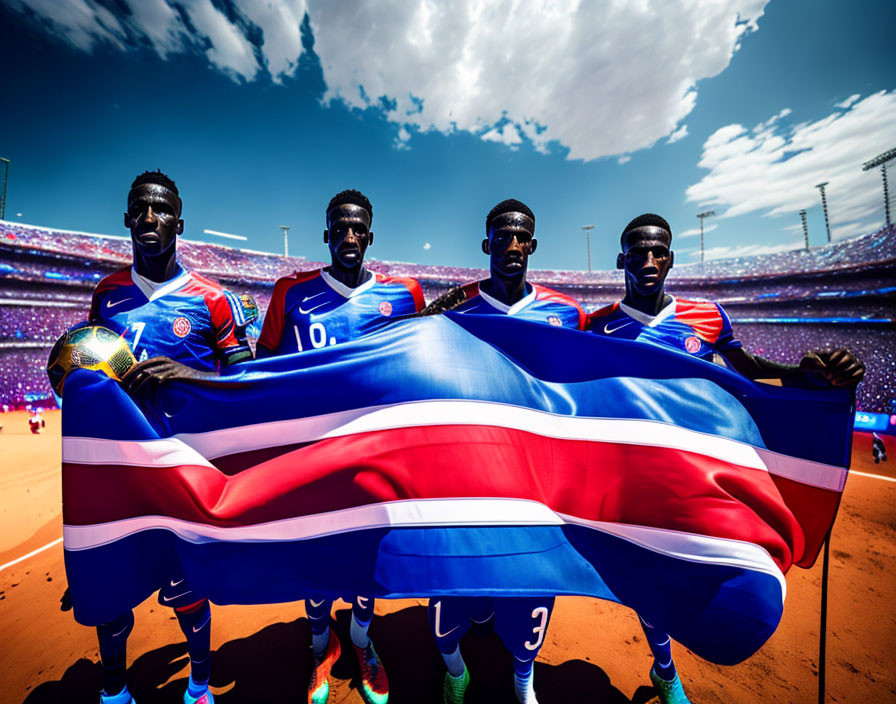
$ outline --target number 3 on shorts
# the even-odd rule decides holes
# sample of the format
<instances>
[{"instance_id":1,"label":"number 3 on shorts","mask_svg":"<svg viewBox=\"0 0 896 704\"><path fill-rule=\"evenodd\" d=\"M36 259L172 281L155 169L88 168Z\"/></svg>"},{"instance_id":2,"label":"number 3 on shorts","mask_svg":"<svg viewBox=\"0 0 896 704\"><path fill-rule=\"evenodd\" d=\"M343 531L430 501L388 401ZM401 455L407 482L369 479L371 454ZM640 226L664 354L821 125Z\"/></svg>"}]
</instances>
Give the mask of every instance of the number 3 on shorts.
<instances>
[{"instance_id":1,"label":"number 3 on shorts","mask_svg":"<svg viewBox=\"0 0 896 704\"><path fill-rule=\"evenodd\" d=\"M538 650L542 644L544 639L546 626L549 614L548 609L542 606L533 610L531 615L533 619L540 619L540 624L533 629L533 633L536 637L535 642L526 641L524 644L527 649L533 651Z\"/></svg>"}]
</instances>

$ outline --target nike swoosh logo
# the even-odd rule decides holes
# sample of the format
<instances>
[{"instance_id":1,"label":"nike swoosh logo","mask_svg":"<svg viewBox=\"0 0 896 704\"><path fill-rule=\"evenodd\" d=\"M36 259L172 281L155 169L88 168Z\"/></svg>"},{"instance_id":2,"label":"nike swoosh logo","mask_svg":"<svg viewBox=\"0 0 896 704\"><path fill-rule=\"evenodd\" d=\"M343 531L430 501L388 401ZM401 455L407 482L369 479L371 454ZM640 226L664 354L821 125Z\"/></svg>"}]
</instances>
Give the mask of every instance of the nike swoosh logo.
<instances>
[{"instance_id":1,"label":"nike swoosh logo","mask_svg":"<svg viewBox=\"0 0 896 704\"><path fill-rule=\"evenodd\" d=\"M126 298L115 302L107 301L106 306L108 308L113 308L125 302L132 300L132 298Z\"/></svg>"},{"instance_id":2,"label":"nike swoosh logo","mask_svg":"<svg viewBox=\"0 0 896 704\"><path fill-rule=\"evenodd\" d=\"M631 324L631 321L626 321L611 329L609 323L604 326L604 334L611 334L616 331L626 326Z\"/></svg>"},{"instance_id":3,"label":"nike swoosh logo","mask_svg":"<svg viewBox=\"0 0 896 704\"><path fill-rule=\"evenodd\" d=\"M184 581L183 577L181 580L177 581L176 582L172 580L170 581L170 585L171 587L175 587L180 584Z\"/></svg>"},{"instance_id":4,"label":"nike swoosh logo","mask_svg":"<svg viewBox=\"0 0 896 704\"><path fill-rule=\"evenodd\" d=\"M194 626L192 629L194 633L197 633L208 625L210 621L209 617L203 624L198 627Z\"/></svg>"},{"instance_id":5,"label":"nike swoosh logo","mask_svg":"<svg viewBox=\"0 0 896 704\"><path fill-rule=\"evenodd\" d=\"M445 633L441 633L440 634L438 625L437 623L435 630L435 635L437 638L441 638L445 637L451 633L458 628L460 626L456 626Z\"/></svg>"},{"instance_id":6,"label":"nike swoosh logo","mask_svg":"<svg viewBox=\"0 0 896 704\"><path fill-rule=\"evenodd\" d=\"M129 626L125 626L118 632L112 635L112 637L116 637L120 635L126 631L128 627Z\"/></svg>"},{"instance_id":7,"label":"nike swoosh logo","mask_svg":"<svg viewBox=\"0 0 896 704\"><path fill-rule=\"evenodd\" d=\"M182 593L169 598L169 597L162 596L162 601L166 603L190 593L190 590L189 590Z\"/></svg>"},{"instance_id":8,"label":"nike swoosh logo","mask_svg":"<svg viewBox=\"0 0 896 704\"><path fill-rule=\"evenodd\" d=\"M327 292L322 292L312 296L306 297L302 300L299 306L299 312L302 314L308 314L313 311L326 305L327 305L327 301L307 309L307 310L303 308L304 304L325 294Z\"/></svg>"},{"instance_id":9,"label":"nike swoosh logo","mask_svg":"<svg viewBox=\"0 0 896 704\"><path fill-rule=\"evenodd\" d=\"M318 608L324 604L324 600L317 602L311 599L308 600L311 606L315 608Z\"/></svg>"}]
</instances>

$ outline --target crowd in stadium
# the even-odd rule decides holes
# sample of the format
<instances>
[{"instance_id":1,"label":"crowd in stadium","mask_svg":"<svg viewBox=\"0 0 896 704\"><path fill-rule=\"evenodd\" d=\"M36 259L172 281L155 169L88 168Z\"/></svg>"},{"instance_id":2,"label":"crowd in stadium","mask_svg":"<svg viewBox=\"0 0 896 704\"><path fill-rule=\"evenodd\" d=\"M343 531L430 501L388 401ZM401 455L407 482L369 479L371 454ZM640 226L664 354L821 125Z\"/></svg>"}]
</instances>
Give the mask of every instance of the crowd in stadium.
<instances>
[{"instance_id":1,"label":"crowd in stadium","mask_svg":"<svg viewBox=\"0 0 896 704\"><path fill-rule=\"evenodd\" d=\"M859 389L860 409L896 413L896 383L893 323L863 324L862 319L892 320L893 301L896 296L892 272L896 255L896 228L890 227L856 238L814 248L767 255L673 267L667 285L674 295L715 299L724 305L747 348L771 359L793 362L808 348L836 344L852 349L866 364L869 372ZM47 353L60 332L85 316L96 280L131 261L130 239L55 230L0 221L0 402L21 407L33 396L52 396L43 369ZM179 258L187 266L257 300L262 313L268 308L274 280L288 272L316 269L320 263L184 240L179 246ZM623 276L616 270L589 272L530 270L529 279L572 295L589 311L618 298ZM420 281L427 302L433 300L457 284L487 277L484 269L367 260L369 269L393 276L409 276ZM851 324L831 322L824 325L762 323L775 318L851 318ZM20 305L33 299L35 305ZM31 347L42 342L46 348Z\"/></svg>"}]
</instances>

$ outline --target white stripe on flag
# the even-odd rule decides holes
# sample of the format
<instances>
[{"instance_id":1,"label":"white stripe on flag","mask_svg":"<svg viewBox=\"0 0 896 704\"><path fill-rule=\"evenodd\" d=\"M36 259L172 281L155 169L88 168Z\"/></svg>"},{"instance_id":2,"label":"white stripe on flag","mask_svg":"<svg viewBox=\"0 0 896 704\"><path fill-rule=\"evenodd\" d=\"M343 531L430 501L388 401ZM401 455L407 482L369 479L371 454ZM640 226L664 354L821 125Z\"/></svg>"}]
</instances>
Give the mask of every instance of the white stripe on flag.
<instances>
[{"instance_id":1,"label":"white stripe on flag","mask_svg":"<svg viewBox=\"0 0 896 704\"><path fill-rule=\"evenodd\" d=\"M559 526L565 524L577 525L612 535L641 547L673 558L708 564L723 565L758 571L774 576L780 582L783 598L786 588L784 577L767 551L760 546L749 542L644 526L594 521L556 513L542 503L521 499L468 498L420 499L386 502L248 526L221 527L160 516L147 516L93 525L63 527L65 550L84 550L98 547L146 530L159 529L169 530L184 540L196 544L223 542L245 543L305 540L366 529L434 526L449 527L494 526Z\"/></svg>"},{"instance_id":2,"label":"white stripe on flag","mask_svg":"<svg viewBox=\"0 0 896 704\"><path fill-rule=\"evenodd\" d=\"M159 467L190 465L212 467L211 463L195 450L176 438L171 438L142 441L122 441L92 438L62 437L62 458L64 462L94 465L117 465Z\"/></svg>"}]
</instances>

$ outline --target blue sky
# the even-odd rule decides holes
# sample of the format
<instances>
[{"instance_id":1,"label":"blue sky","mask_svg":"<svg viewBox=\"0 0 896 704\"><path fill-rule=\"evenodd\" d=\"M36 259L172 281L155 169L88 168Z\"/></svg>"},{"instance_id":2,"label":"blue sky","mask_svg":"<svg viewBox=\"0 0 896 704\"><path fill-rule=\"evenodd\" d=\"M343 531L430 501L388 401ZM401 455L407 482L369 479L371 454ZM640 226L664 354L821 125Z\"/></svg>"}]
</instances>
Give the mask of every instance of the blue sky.
<instances>
[{"instance_id":1,"label":"blue sky","mask_svg":"<svg viewBox=\"0 0 896 704\"><path fill-rule=\"evenodd\" d=\"M203 228L245 235L252 249L283 251L279 224L291 225L289 252L320 260L327 255L321 238L326 201L339 189L359 187L374 203L375 258L468 266L488 264L479 249L485 212L503 197L519 197L535 210L539 245L532 267L585 269L584 225L593 223L592 266L612 268L622 226L643 211L659 212L672 223L679 265L699 257L696 212L712 208L718 216L707 221L707 256L765 252L803 245L798 210L807 207L812 245L827 240L816 183L826 180L834 238L861 234L884 224L880 172L861 172L862 162L896 145L896 56L891 48L896 6L892 1L762 0L599 2L511 3L470 0L441 5L417 0L387 0L354 4L309 0L68 0L5 0L0 16L4 29L0 155L11 160L6 219L121 236L125 195L135 174L160 167L176 180L184 200L187 238L225 243L202 233Z\"/></svg>"}]
</instances>

